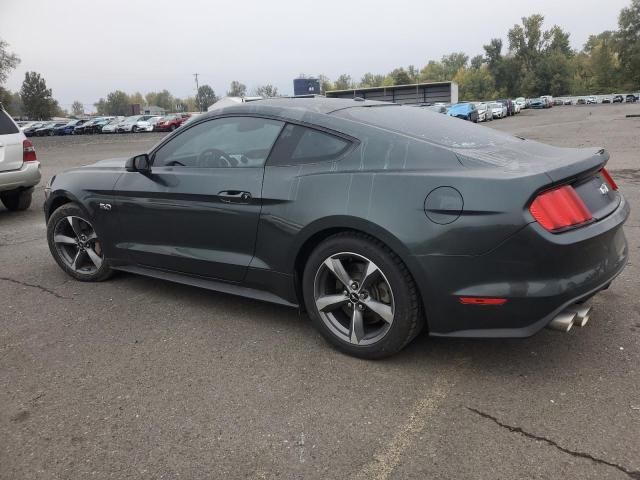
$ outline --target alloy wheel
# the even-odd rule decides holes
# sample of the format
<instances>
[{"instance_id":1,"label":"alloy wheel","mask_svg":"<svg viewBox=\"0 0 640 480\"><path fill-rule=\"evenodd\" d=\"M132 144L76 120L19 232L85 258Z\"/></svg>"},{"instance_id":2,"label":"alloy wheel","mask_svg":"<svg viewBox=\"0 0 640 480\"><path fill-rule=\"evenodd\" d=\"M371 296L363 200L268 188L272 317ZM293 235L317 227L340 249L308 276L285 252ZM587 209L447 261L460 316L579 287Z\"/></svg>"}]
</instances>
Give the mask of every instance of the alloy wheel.
<instances>
[{"instance_id":1,"label":"alloy wheel","mask_svg":"<svg viewBox=\"0 0 640 480\"><path fill-rule=\"evenodd\" d=\"M385 336L393 324L395 307L392 289L382 270L368 258L352 252L341 252L330 256L321 264L316 273L314 283L314 299L320 318L330 331L340 339L351 344L361 346L376 343Z\"/></svg>"},{"instance_id":2,"label":"alloy wheel","mask_svg":"<svg viewBox=\"0 0 640 480\"><path fill-rule=\"evenodd\" d=\"M67 216L61 218L57 223L54 231L53 240L56 250L60 257L67 266L75 272L85 275L93 274L100 269L104 260L102 247L95 231L90 223L81 217L73 216Z\"/></svg>"}]
</instances>

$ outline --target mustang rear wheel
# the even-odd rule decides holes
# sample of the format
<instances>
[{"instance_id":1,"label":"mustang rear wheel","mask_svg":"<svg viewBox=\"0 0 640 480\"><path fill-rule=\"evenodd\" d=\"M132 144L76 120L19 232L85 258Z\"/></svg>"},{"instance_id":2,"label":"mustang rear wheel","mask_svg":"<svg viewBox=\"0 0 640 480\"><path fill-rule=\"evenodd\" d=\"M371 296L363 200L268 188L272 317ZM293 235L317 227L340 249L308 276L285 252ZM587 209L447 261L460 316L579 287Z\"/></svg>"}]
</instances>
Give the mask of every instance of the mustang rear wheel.
<instances>
[{"instance_id":1,"label":"mustang rear wheel","mask_svg":"<svg viewBox=\"0 0 640 480\"><path fill-rule=\"evenodd\" d=\"M330 342L346 353L363 358L381 358L398 352L412 340L421 330L424 322L415 285L406 267L399 258L384 245L372 238L360 234L344 233L332 236L319 245L309 257L303 276L303 288L306 307L315 326Z\"/></svg>"},{"instance_id":2,"label":"mustang rear wheel","mask_svg":"<svg viewBox=\"0 0 640 480\"><path fill-rule=\"evenodd\" d=\"M76 204L71 203L60 206L51 216L47 224L47 238L50 250L58 265L67 273L78 280L85 281L101 281L107 279L112 273L109 262L105 257L102 244L96 232L84 213Z\"/></svg>"}]
</instances>

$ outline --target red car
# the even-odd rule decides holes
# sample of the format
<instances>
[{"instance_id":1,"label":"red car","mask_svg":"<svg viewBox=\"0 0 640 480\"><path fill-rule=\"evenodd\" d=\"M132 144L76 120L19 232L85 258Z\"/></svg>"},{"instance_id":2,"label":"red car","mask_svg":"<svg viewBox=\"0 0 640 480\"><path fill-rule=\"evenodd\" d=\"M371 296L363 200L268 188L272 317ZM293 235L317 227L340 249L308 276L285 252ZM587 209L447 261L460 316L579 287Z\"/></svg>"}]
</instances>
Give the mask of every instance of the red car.
<instances>
[{"instance_id":1,"label":"red car","mask_svg":"<svg viewBox=\"0 0 640 480\"><path fill-rule=\"evenodd\" d=\"M189 115L176 114L164 117L155 125L154 130L157 131L172 131L176 129L184 123L189 117Z\"/></svg>"}]
</instances>

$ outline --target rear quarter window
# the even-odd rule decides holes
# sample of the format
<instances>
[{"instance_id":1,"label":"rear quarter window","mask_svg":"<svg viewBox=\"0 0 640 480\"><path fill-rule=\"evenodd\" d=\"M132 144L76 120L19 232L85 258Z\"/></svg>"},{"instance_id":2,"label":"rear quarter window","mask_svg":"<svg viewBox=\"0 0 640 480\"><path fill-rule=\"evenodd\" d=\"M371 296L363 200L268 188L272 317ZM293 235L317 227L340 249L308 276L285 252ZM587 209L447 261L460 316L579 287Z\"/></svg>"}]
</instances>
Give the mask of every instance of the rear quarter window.
<instances>
[{"instance_id":1,"label":"rear quarter window","mask_svg":"<svg viewBox=\"0 0 640 480\"><path fill-rule=\"evenodd\" d=\"M14 134L19 133L19 129L13 121L4 110L0 110L0 135Z\"/></svg>"},{"instance_id":2,"label":"rear quarter window","mask_svg":"<svg viewBox=\"0 0 640 480\"><path fill-rule=\"evenodd\" d=\"M292 165L308 163L315 163L337 159L347 151L352 143L346 139L329 133L298 125L288 124L282 132L274 148L269 160L269 165Z\"/></svg>"}]
</instances>

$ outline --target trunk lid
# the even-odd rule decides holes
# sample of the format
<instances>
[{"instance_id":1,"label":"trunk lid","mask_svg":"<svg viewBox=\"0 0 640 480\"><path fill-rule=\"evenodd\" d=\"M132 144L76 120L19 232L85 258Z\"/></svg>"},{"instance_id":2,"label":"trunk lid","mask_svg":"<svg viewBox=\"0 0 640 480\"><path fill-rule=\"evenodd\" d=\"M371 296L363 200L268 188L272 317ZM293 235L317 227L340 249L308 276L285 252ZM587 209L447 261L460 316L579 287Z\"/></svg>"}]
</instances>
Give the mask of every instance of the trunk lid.
<instances>
[{"instance_id":1,"label":"trunk lid","mask_svg":"<svg viewBox=\"0 0 640 480\"><path fill-rule=\"evenodd\" d=\"M621 200L620 195L607 181L601 171L609 158L609 154L603 149L579 149L555 147L527 140L520 140L520 144L511 142L482 148L464 149L457 149L456 154L463 165L476 168L482 164L514 174L529 174L544 173L551 181L540 190L545 190L560 184L567 184L573 187L590 211L595 221L604 218L616 210Z\"/></svg>"}]
</instances>

